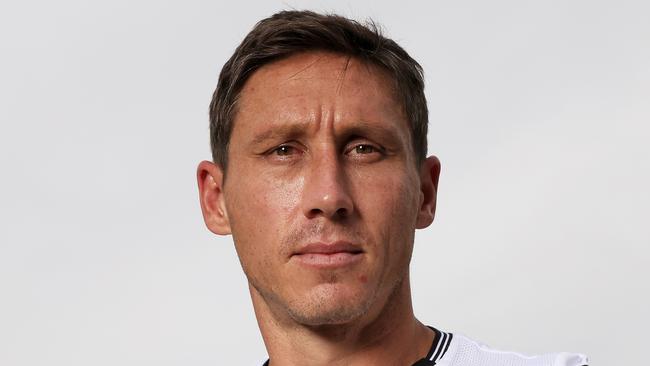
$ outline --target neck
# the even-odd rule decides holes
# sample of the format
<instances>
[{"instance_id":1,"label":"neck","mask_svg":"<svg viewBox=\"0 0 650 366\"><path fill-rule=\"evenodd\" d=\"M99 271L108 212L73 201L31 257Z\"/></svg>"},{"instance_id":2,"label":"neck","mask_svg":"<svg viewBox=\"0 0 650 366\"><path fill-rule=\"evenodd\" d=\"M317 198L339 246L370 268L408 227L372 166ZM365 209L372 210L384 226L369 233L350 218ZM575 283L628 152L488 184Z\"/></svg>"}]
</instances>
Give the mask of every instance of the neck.
<instances>
[{"instance_id":1,"label":"neck","mask_svg":"<svg viewBox=\"0 0 650 366\"><path fill-rule=\"evenodd\" d=\"M402 365L409 366L426 355L434 336L433 332L415 318L412 307L409 282L407 277L384 302L373 307L361 318L345 324L307 326L294 322L285 315L272 310L256 290L251 285L251 294L256 315L265 344L271 360L271 366L312 365L316 366L325 365L331 366L342 365Z\"/></svg>"}]
</instances>

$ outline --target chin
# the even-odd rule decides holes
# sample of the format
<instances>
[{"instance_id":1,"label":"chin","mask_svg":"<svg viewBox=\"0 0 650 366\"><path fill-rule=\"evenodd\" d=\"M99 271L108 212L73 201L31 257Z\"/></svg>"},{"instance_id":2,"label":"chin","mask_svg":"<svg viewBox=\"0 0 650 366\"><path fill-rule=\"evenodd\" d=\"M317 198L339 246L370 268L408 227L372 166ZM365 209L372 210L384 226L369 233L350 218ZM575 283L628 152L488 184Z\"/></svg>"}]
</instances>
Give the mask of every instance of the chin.
<instances>
[{"instance_id":1,"label":"chin","mask_svg":"<svg viewBox=\"0 0 650 366\"><path fill-rule=\"evenodd\" d=\"M353 322L363 317L369 310L375 299L374 295L367 293L366 289L356 289L346 288L332 284L324 284L312 289L310 293L306 294L299 299L287 304L286 309L290 317L297 323L309 326L341 325Z\"/></svg>"}]
</instances>

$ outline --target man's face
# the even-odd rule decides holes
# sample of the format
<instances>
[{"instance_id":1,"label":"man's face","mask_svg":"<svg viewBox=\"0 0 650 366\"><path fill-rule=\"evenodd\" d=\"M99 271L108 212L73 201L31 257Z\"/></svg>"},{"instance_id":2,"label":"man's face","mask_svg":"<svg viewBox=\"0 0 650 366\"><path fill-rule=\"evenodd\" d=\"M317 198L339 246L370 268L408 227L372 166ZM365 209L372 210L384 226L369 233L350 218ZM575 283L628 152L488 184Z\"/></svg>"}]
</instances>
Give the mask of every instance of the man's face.
<instances>
[{"instance_id":1,"label":"man's face","mask_svg":"<svg viewBox=\"0 0 650 366\"><path fill-rule=\"evenodd\" d=\"M376 308L381 308L408 276L408 266L412 251L414 231L420 225L423 197L420 174L413 153L409 128L403 111L394 94L391 79L380 69L337 54L311 52L293 56L262 67L252 75L243 88L230 141L227 177L223 183L224 212L243 268L248 278L254 297L258 296L276 314L307 325L338 324L351 321Z\"/></svg>"}]
</instances>

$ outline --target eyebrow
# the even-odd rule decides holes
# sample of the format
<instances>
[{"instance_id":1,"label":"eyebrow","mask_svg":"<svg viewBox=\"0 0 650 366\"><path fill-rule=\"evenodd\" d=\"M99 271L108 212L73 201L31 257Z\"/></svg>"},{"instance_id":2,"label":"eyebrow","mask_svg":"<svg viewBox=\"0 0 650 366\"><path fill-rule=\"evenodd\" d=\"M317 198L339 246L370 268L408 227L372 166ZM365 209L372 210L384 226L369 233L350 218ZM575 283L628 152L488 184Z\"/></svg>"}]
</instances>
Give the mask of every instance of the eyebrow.
<instances>
[{"instance_id":1,"label":"eyebrow","mask_svg":"<svg viewBox=\"0 0 650 366\"><path fill-rule=\"evenodd\" d=\"M267 140L275 138L279 136L293 138L297 137L304 133L307 126L304 124L292 124L288 125L284 125L273 127L254 136L252 140L252 144L256 145L264 142Z\"/></svg>"},{"instance_id":2,"label":"eyebrow","mask_svg":"<svg viewBox=\"0 0 650 366\"><path fill-rule=\"evenodd\" d=\"M377 137L393 139L398 139L400 134L398 130L393 123L387 126L382 124L383 125L369 123L364 121L359 121L351 125L344 127L342 130L342 135L347 137L352 136L362 136ZM399 122L395 122L396 125Z\"/></svg>"},{"instance_id":3,"label":"eyebrow","mask_svg":"<svg viewBox=\"0 0 650 366\"><path fill-rule=\"evenodd\" d=\"M340 127L337 133L338 137L346 139L355 136L359 136L363 137L388 139L393 142L399 139L400 134L398 129L392 125L388 126L371 123L364 121L359 121ZM307 123L300 123L296 124L288 124L276 126L262 132L254 136L250 142L254 145L261 144L268 140L280 137L287 139L295 139L305 134L307 128L309 127Z\"/></svg>"}]
</instances>

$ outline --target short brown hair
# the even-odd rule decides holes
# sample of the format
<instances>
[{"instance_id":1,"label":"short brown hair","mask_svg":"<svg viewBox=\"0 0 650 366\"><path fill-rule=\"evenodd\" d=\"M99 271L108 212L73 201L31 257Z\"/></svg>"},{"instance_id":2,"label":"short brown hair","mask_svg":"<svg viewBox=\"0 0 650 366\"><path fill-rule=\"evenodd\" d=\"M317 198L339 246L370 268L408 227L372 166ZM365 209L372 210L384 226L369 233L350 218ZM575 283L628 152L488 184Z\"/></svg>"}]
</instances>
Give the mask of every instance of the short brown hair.
<instances>
[{"instance_id":1,"label":"short brown hair","mask_svg":"<svg viewBox=\"0 0 650 366\"><path fill-rule=\"evenodd\" d=\"M239 95L247 79L259 68L278 59L306 51L328 51L345 55L376 65L387 71L394 80L398 99L402 104L410 124L414 152L418 166L427 156L427 134L428 112L424 89L423 72L421 66L403 49L394 41L384 37L375 23L370 21L365 25L341 16L332 14L320 14L310 11L282 11L258 22L245 38L222 68L209 109L211 146L213 161L226 171L228 158L228 146L235 116Z\"/></svg>"}]
</instances>

